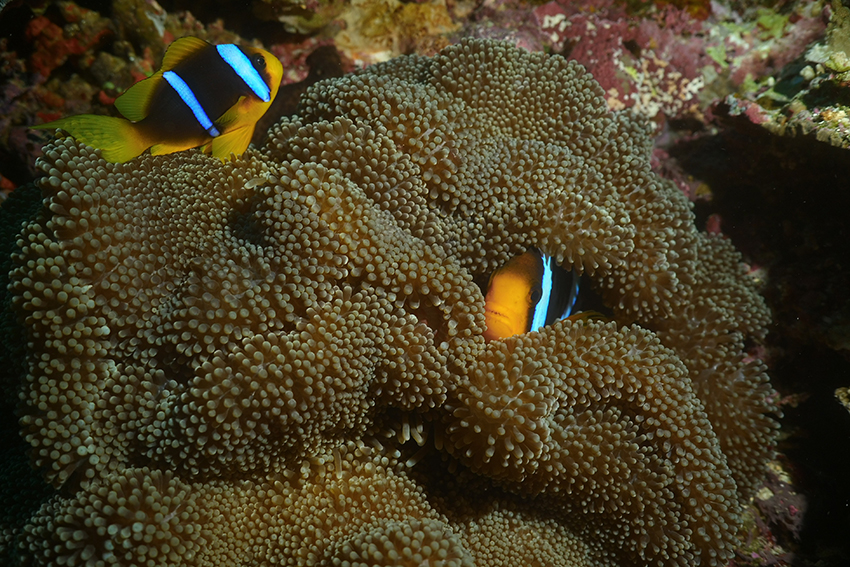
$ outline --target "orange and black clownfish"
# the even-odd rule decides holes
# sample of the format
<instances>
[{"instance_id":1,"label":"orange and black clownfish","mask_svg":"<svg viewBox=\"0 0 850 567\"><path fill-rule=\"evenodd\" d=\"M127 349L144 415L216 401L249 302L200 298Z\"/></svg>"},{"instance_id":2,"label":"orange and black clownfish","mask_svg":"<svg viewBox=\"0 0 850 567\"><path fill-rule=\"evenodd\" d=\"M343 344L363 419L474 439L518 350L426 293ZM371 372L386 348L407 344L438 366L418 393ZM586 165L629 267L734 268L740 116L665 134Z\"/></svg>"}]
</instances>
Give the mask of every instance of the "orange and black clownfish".
<instances>
[{"instance_id":1,"label":"orange and black clownfish","mask_svg":"<svg viewBox=\"0 0 850 567\"><path fill-rule=\"evenodd\" d=\"M115 106L126 119L96 115L80 115L65 118L35 127L40 129L61 128L78 140L101 150L103 158L111 162L123 163L139 155L150 147L152 155L166 154L202 146L204 151L224 160L243 153L249 145L256 123L269 107L277 94L283 74L281 62L269 52L254 48L242 48L232 44L212 45L196 37L184 37L172 43L166 51L161 68L152 76L137 83L116 99Z\"/></svg>"},{"instance_id":2,"label":"orange and black clownfish","mask_svg":"<svg viewBox=\"0 0 850 567\"><path fill-rule=\"evenodd\" d=\"M576 304L579 288L579 277L577 273L567 271L556 264L553 258L543 254L533 247L526 252L514 257L491 275L485 298L485 315L487 326L484 337L489 341L537 330L559 319L569 317Z\"/></svg>"}]
</instances>

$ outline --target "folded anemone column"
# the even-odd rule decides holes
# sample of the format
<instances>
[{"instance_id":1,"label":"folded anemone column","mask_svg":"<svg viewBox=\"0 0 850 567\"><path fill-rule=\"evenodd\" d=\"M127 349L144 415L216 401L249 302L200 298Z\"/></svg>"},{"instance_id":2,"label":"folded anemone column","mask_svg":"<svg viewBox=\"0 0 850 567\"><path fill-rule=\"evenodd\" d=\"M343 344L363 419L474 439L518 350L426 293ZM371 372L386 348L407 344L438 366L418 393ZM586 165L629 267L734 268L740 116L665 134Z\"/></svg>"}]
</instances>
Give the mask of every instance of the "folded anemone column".
<instances>
[{"instance_id":1,"label":"folded anemone column","mask_svg":"<svg viewBox=\"0 0 850 567\"><path fill-rule=\"evenodd\" d=\"M764 365L747 357L743 346L763 337L769 316L728 241L698 233L685 198L649 170L647 133L627 116L608 113L600 87L581 67L558 56L528 53L498 42L464 41L433 58L405 57L312 87L303 98L298 114L275 125L266 146L226 163L192 151L109 164L93 149L63 137L44 148L43 206L18 235L10 281L11 302L27 343L26 375L19 384L21 425L36 471L58 489L50 500L3 532L28 564L255 565L725 565L732 552L742 510L774 449L776 429ZM581 275L581 291L598 295L609 316L573 316L533 332L486 342L484 288L491 272L533 247Z\"/></svg>"}]
</instances>

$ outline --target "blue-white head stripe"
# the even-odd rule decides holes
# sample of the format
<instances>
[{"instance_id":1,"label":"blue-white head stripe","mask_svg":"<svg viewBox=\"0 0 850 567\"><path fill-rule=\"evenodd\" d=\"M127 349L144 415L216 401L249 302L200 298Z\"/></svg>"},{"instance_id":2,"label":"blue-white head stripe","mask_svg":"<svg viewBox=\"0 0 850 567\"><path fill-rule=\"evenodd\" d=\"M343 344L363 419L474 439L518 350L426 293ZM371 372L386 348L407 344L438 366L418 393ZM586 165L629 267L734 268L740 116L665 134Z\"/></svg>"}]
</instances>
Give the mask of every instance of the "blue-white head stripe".
<instances>
[{"instance_id":1,"label":"blue-white head stripe","mask_svg":"<svg viewBox=\"0 0 850 567\"><path fill-rule=\"evenodd\" d=\"M570 295L567 306L564 312L560 317L561 320L571 315L574 307L575 307L578 297L580 282L580 278L574 270L569 273L572 278L572 282L570 291Z\"/></svg>"},{"instance_id":2,"label":"blue-white head stripe","mask_svg":"<svg viewBox=\"0 0 850 567\"><path fill-rule=\"evenodd\" d=\"M553 281L552 258L542 254L543 268L543 272L541 285L542 291L540 299L534 308L532 321L530 331L535 331L545 326L552 292Z\"/></svg>"},{"instance_id":3,"label":"blue-white head stripe","mask_svg":"<svg viewBox=\"0 0 850 567\"><path fill-rule=\"evenodd\" d=\"M213 138L220 134L211 121L191 89L179 75L172 71L167 71L163 73L163 77L172 87L177 93L183 101L190 109L199 123Z\"/></svg>"},{"instance_id":4,"label":"blue-white head stripe","mask_svg":"<svg viewBox=\"0 0 850 567\"><path fill-rule=\"evenodd\" d=\"M221 44L216 46L218 52L224 61L228 63L261 101L266 102L270 102L270 90L268 86L254 67L249 59L241 49L234 44Z\"/></svg>"}]
</instances>

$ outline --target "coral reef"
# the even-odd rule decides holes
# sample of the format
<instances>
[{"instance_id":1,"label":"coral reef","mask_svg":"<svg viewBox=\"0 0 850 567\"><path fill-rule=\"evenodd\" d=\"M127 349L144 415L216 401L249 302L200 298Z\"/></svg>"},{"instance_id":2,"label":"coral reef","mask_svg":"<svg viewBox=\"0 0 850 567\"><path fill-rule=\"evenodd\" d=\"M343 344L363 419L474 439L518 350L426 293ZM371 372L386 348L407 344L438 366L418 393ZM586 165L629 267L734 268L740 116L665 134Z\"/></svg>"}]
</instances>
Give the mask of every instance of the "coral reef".
<instances>
[{"instance_id":1,"label":"coral reef","mask_svg":"<svg viewBox=\"0 0 850 567\"><path fill-rule=\"evenodd\" d=\"M78 6L72 2L64 2L59 5L65 25L64 29L53 22L45 16L39 16L29 22L26 31L26 37L34 43L34 50L29 61L29 70L47 78L52 71L67 61L68 57L85 55L84 59L92 59L94 50L110 32L109 21L95 12Z\"/></svg>"},{"instance_id":2,"label":"coral reef","mask_svg":"<svg viewBox=\"0 0 850 567\"><path fill-rule=\"evenodd\" d=\"M753 82L747 91L727 96L721 111L734 116L741 116L777 135L810 135L822 142L845 149L850 147L850 106L844 93L850 74L850 9L835 1L830 10L824 10L830 17L826 34L810 46L798 60L757 82Z\"/></svg>"},{"instance_id":3,"label":"coral reef","mask_svg":"<svg viewBox=\"0 0 850 567\"><path fill-rule=\"evenodd\" d=\"M823 6L818 2L799 3L782 13L766 8L747 10L712 2L711 9L694 11L694 5L676 6L671 4L650 9L638 19L621 3L602 0L591 6L556 0L537 8L534 13L547 44L556 51L566 53L586 66L602 84L611 108L632 108L649 118L690 118L705 121L703 114L714 101L749 84L766 78L793 61L824 31Z\"/></svg>"},{"instance_id":4,"label":"coral reef","mask_svg":"<svg viewBox=\"0 0 850 567\"><path fill-rule=\"evenodd\" d=\"M444 0L435 0L407 3L400 0L352 0L351 5L339 16L346 26L335 36L335 42L341 51L357 63L376 63L405 53L432 54L448 44L447 34L456 30L459 26L454 23Z\"/></svg>"},{"instance_id":5,"label":"coral reef","mask_svg":"<svg viewBox=\"0 0 850 567\"><path fill-rule=\"evenodd\" d=\"M579 64L495 42L467 40L432 57L403 57L308 89L297 115L275 125L265 146L227 164L192 151L113 164L71 139L61 137L46 147L41 161L43 205L17 236L8 294L27 348L27 373L21 380L21 426L35 466L58 491L35 512L4 524L2 539L25 563L66 564L101 560L150 565L322 564L491 565L725 565L732 553L743 505L757 490L777 437L772 394L762 363L745 355L744 346L764 336L768 313L729 241L697 232L686 197L650 171L648 133L627 114L609 114L602 89ZM576 271L612 312L612 320L562 320L537 332L485 343L483 294L477 282L531 245Z\"/></svg>"}]
</instances>

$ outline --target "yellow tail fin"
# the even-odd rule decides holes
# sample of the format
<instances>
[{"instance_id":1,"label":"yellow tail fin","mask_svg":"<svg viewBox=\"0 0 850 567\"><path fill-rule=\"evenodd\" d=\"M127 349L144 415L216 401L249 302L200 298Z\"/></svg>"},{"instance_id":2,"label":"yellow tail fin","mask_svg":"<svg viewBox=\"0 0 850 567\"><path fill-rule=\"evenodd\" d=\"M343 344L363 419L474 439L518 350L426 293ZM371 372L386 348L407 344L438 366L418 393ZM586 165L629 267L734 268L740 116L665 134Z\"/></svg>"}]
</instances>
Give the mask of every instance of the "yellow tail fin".
<instances>
[{"instance_id":1,"label":"yellow tail fin","mask_svg":"<svg viewBox=\"0 0 850 567\"><path fill-rule=\"evenodd\" d=\"M65 118L45 124L35 126L36 129L62 129L79 141L101 150L103 158L113 163L123 163L139 155L153 144L142 136L134 124L124 119L98 115L79 115Z\"/></svg>"}]
</instances>

